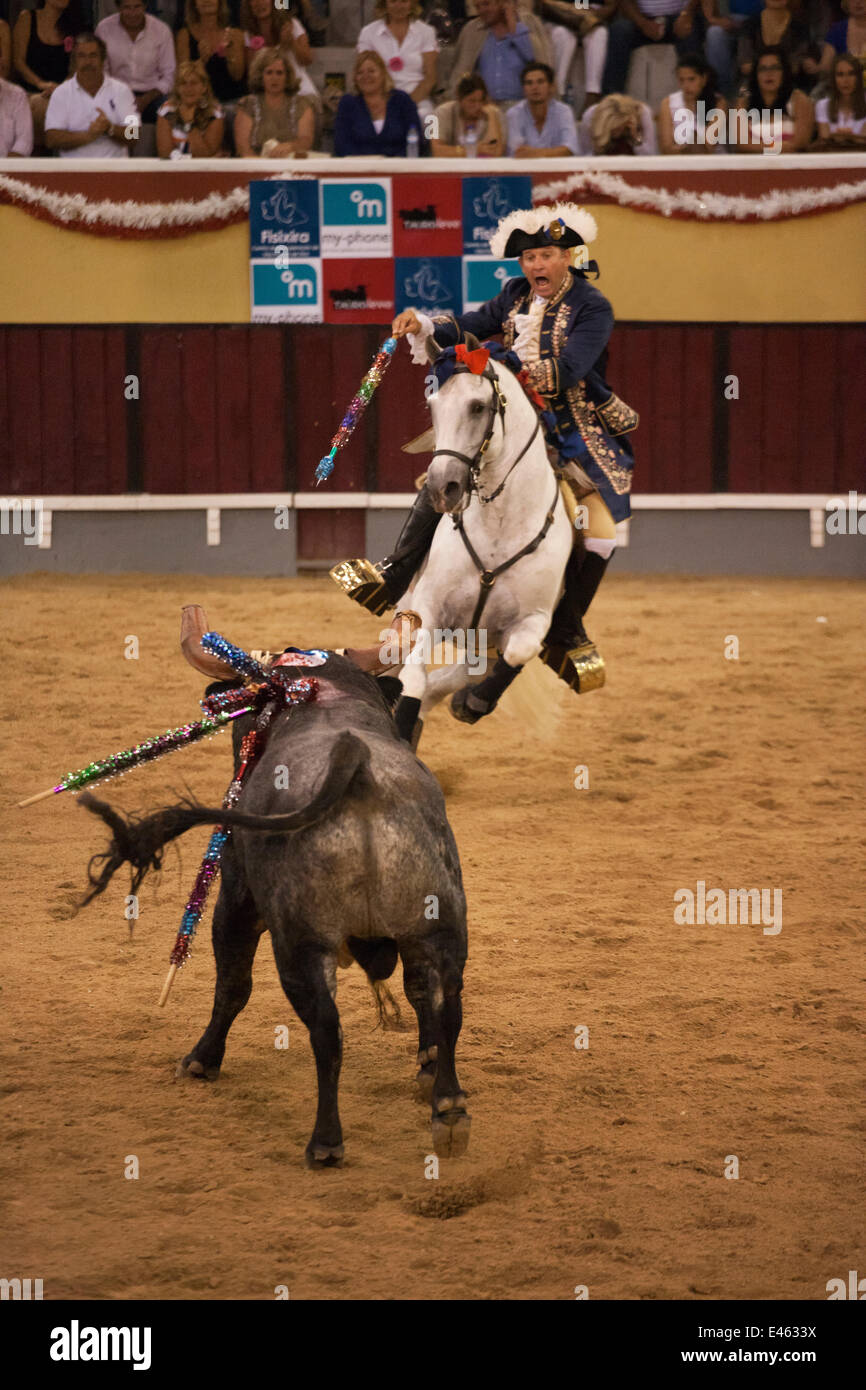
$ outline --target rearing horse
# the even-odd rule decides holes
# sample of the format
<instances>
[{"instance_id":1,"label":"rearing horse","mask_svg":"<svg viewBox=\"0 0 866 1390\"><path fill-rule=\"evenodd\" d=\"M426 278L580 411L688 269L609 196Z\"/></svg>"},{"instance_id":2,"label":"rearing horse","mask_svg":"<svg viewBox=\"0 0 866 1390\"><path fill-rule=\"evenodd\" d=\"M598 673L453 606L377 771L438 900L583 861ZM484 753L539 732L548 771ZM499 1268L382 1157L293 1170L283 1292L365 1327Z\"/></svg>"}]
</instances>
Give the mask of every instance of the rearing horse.
<instances>
[{"instance_id":1,"label":"rearing horse","mask_svg":"<svg viewBox=\"0 0 866 1390\"><path fill-rule=\"evenodd\" d=\"M573 541L572 527L547 453L539 419L517 378L506 366L489 357L481 373L461 365L430 400L435 446L426 484L436 509L451 516L437 526L426 563L398 604L398 612L412 611L420 620L409 655L400 673L403 693L397 712L398 726L409 737L415 722L448 694L456 692L451 708L457 717L472 723L490 710L521 667L539 653L555 607L563 591L563 577ZM425 664L436 629L486 631L487 643L501 654L491 673L472 672L464 660L428 673ZM442 353L431 337L426 350L432 362ZM477 342L467 334L467 348L477 349Z\"/></svg>"}]
</instances>

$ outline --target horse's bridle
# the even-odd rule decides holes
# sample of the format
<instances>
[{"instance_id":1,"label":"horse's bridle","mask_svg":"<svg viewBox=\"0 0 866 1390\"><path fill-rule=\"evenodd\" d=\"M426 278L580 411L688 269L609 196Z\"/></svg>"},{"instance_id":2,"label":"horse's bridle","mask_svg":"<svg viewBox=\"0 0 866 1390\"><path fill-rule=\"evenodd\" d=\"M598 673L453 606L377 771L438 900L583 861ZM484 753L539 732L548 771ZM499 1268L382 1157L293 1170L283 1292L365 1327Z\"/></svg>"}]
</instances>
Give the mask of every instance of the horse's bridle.
<instances>
[{"instance_id":1,"label":"horse's bridle","mask_svg":"<svg viewBox=\"0 0 866 1390\"><path fill-rule=\"evenodd\" d=\"M486 496L481 492L479 476L484 457L492 439L497 419L501 420L504 434L506 403L504 393L489 361L481 375L490 382L492 388L487 427L478 449L471 458L457 451L448 449L436 449L431 456L444 455L456 458L468 466L469 478L467 493L475 492L482 504L492 502L500 495L512 471L527 452L540 429L540 420L536 420L535 428L526 444L512 464L502 481L490 495ZM466 366L458 366L453 374L470 371ZM454 524L458 525L455 515Z\"/></svg>"},{"instance_id":2,"label":"horse's bridle","mask_svg":"<svg viewBox=\"0 0 866 1390\"><path fill-rule=\"evenodd\" d=\"M468 465L470 478L467 493L475 492L481 502L492 502L502 491L512 471L528 451L540 429L540 420L536 418L536 426L526 444L512 464L502 481L490 496L484 496L480 490L478 477L484 455L491 441L497 418L501 419L504 428L506 400L495 373L489 361L482 375L491 382L492 390L489 418L485 434L473 458L453 450L443 449L433 451L433 458L438 454L454 457ZM554 520L559 493L559 483L555 478L555 492L553 502L538 533L514 555L491 570L484 565L465 532L462 511L452 513L453 526L458 530L468 553L479 574L480 592L470 624L471 629L476 629L491 590L500 574L510 568L520 559L534 552L544 539ZM468 371L467 366L455 368L455 373Z\"/></svg>"}]
</instances>

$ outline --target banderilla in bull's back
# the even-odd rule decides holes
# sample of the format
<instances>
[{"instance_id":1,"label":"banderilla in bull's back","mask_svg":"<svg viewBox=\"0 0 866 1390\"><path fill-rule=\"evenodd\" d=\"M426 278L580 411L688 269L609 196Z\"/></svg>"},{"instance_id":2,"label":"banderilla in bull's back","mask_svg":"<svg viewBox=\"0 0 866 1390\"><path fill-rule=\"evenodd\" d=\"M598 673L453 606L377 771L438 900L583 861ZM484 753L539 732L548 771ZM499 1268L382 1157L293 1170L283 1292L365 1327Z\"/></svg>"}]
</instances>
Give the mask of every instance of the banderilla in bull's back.
<instances>
[{"instance_id":1,"label":"banderilla in bull's back","mask_svg":"<svg viewBox=\"0 0 866 1390\"><path fill-rule=\"evenodd\" d=\"M318 1109L305 1160L313 1168L340 1165L344 1151L337 1096L343 1039L335 996L337 966L359 962L373 987L383 1025L399 1025L399 1011L385 983L402 959L404 990L419 1019L418 1084L432 1108L433 1147L438 1155L456 1157L468 1148L470 1121L454 1063L462 1016L462 976L467 953L466 906L458 853L439 784L399 735L378 682L340 654L323 651L314 672L315 696L290 704L269 701L232 721L237 797L214 809L184 802L131 822L88 793L79 800L108 824L114 834L98 874L91 864L89 903L127 861L133 868L133 892L150 870L159 870L165 845L196 825L217 825L227 832L220 852L220 886L213 917L213 941L217 971L214 1009L204 1034L177 1066L177 1078L213 1081L218 1077L231 1024L249 1000L254 955L261 935L270 931L280 981L292 1006L309 1031L318 1073ZM287 652L282 674L297 686L312 673L305 664L294 668ZM267 738L257 746L253 737L264 728Z\"/></svg>"}]
</instances>

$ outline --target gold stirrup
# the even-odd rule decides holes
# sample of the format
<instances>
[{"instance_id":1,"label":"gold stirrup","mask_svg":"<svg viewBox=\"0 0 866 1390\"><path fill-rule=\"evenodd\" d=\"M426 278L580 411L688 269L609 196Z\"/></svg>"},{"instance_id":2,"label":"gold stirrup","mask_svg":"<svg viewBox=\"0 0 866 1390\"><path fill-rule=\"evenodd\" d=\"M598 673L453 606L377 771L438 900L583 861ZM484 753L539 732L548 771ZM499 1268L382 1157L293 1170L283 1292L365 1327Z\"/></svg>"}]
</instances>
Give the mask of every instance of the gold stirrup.
<instances>
[{"instance_id":1,"label":"gold stirrup","mask_svg":"<svg viewBox=\"0 0 866 1390\"><path fill-rule=\"evenodd\" d=\"M543 645L540 654L540 659L554 670L559 678L563 680L580 695L604 686L606 675L605 661L593 643L588 641L572 649Z\"/></svg>"},{"instance_id":2,"label":"gold stirrup","mask_svg":"<svg viewBox=\"0 0 866 1390\"><path fill-rule=\"evenodd\" d=\"M334 582L352 599L377 616L381 616L393 606L387 594L381 572L374 564L363 558L341 562L332 568L329 573Z\"/></svg>"}]
</instances>

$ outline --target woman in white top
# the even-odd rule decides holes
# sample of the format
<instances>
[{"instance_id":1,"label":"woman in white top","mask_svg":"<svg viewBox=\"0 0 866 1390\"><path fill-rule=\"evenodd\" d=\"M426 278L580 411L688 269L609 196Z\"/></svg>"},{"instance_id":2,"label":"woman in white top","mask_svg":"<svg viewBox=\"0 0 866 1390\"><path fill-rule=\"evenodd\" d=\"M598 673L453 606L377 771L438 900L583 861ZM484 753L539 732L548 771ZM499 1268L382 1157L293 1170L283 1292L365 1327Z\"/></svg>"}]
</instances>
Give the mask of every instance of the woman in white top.
<instances>
[{"instance_id":1,"label":"woman in white top","mask_svg":"<svg viewBox=\"0 0 866 1390\"><path fill-rule=\"evenodd\" d=\"M308 35L297 15L288 16L285 9L276 10L275 0L243 0L240 16L240 24L243 31L247 71L259 51L266 47L280 46L285 51L299 83L299 93L318 100L319 95L306 69L313 60Z\"/></svg>"},{"instance_id":2,"label":"woman in white top","mask_svg":"<svg viewBox=\"0 0 866 1390\"><path fill-rule=\"evenodd\" d=\"M420 20L421 7L417 0L377 0L375 12L379 17L361 30L356 46L359 53L373 51L381 55L396 88L411 96L422 119L434 111L430 95L435 84L438 44L434 29Z\"/></svg>"},{"instance_id":3,"label":"woman in white top","mask_svg":"<svg viewBox=\"0 0 866 1390\"><path fill-rule=\"evenodd\" d=\"M817 101L815 111L819 139L810 148L818 150L856 149L866 145L866 93L864 89L863 64L851 54L838 54L834 61L831 79L832 86L831 95Z\"/></svg>"},{"instance_id":4,"label":"woman in white top","mask_svg":"<svg viewBox=\"0 0 866 1390\"><path fill-rule=\"evenodd\" d=\"M718 110L726 118L728 105L724 98L714 91L713 70L702 56L696 54L682 57L677 65L678 90L664 98L659 106L658 119L659 153L664 154L695 153L704 154L719 151L723 148L727 124L717 120L710 123L710 142L707 141L707 116Z\"/></svg>"}]
</instances>

